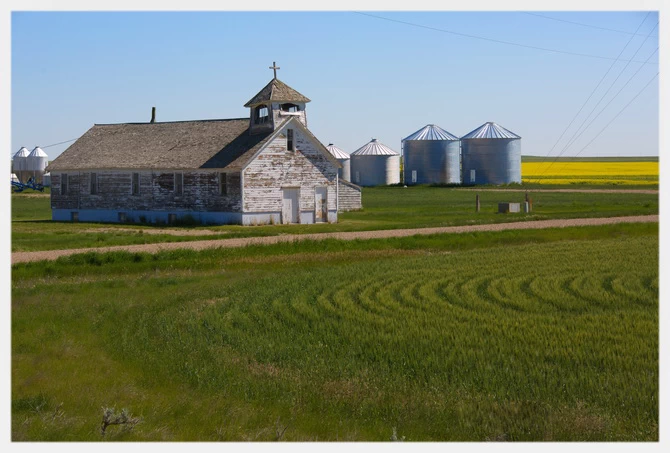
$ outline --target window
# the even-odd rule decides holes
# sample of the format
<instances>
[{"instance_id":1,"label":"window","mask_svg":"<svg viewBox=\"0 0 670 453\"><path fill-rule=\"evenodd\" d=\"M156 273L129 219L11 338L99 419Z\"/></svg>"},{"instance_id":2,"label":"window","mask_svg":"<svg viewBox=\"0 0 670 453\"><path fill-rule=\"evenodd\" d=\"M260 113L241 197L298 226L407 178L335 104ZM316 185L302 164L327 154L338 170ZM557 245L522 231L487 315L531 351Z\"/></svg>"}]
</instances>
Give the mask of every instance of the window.
<instances>
[{"instance_id":1,"label":"window","mask_svg":"<svg viewBox=\"0 0 670 453\"><path fill-rule=\"evenodd\" d=\"M227 174L225 173L219 173L219 189L220 195L227 195L228 192L227 187Z\"/></svg>"},{"instance_id":2,"label":"window","mask_svg":"<svg viewBox=\"0 0 670 453\"><path fill-rule=\"evenodd\" d=\"M263 124L268 122L269 120L269 116L268 107L266 106L258 106L255 110L255 124Z\"/></svg>"},{"instance_id":3,"label":"window","mask_svg":"<svg viewBox=\"0 0 670 453\"><path fill-rule=\"evenodd\" d=\"M131 184L131 191L132 195L139 195L140 190L139 185L139 173L132 173Z\"/></svg>"},{"instance_id":4,"label":"window","mask_svg":"<svg viewBox=\"0 0 670 453\"><path fill-rule=\"evenodd\" d=\"M66 174L61 174L61 180L60 191L61 195L66 195L68 192L68 175Z\"/></svg>"},{"instance_id":5,"label":"window","mask_svg":"<svg viewBox=\"0 0 670 453\"><path fill-rule=\"evenodd\" d=\"M182 195L183 193L183 173L174 173L174 190L176 195Z\"/></svg>"},{"instance_id":6,"label":"window","mask_svg":"<svg viewBox=\"0 0 670 453\"><path fill-rule=\"evenodd\" d=\"M98 188L97 173L92 172L91 174L90 172L90 195L94 195L98 193Z\"/></svg>"},{"instance_id":7,"label":"window","mask_svg":"<svg viewBox=\"0 0 670 453\"><path fill-rule=\"evenodd\" d=\"M298 105L290 103L286 103L281 105L281 110L287 112L298 112L300 111L300 107Z\"/></svg>"},{"instance_id":8,"label":"window","mask_svg":"<svg viewBox=\"0 0 670 453\"><path fill-rule=\"evenodd\" d=\"M293 129L287 129L287 150L290 151L294 151L294 138Z\"/></svg>"}]
</instances>

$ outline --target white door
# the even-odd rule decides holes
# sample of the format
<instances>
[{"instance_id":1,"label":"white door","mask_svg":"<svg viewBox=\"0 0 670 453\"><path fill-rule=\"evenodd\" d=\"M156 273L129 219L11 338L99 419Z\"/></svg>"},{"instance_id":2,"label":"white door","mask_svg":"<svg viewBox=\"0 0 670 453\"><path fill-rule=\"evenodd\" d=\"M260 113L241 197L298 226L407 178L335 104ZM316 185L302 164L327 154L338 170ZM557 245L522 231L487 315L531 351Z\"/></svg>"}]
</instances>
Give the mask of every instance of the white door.
<instances>
[{"instance_id":1,"label":"white door","mask_svg":"<svg viewBox=\"0 0 670 453\"><path fill-rule=\"evenodd\" d=\"M412 183L416 183L417 181L417 172L416 170L412 170L411 175Z\"/></svg>"},{"instance_id":2,"label":"white door","mask_svg":"<svg viewBox=\"0 0 670 453\"><path fill-rule=\"evenodd\" d=\"M327 187L316 187L315 190L315 222L323 222L327 221Z\"/></svg>"},{"instance_id":3,"label":"white door","mask_svg":"<svg viewBox=\"0 0 670 453\"><path fill-rule=\"evenodd\" d=\"M475 183L476 177L476 170L472 169L470 171L470 183Z\"/></svg>"},{"instance_id":4,"label":"white door","mask_svg":"<svg viewBox=\"0 0 670 453\"><path fill-rule=\"evenodd\" d=\"M299 219L299 188L283 188L282 191L283 195L282 210L282 224L298 223Z\"/></svg>"}]
</instances>

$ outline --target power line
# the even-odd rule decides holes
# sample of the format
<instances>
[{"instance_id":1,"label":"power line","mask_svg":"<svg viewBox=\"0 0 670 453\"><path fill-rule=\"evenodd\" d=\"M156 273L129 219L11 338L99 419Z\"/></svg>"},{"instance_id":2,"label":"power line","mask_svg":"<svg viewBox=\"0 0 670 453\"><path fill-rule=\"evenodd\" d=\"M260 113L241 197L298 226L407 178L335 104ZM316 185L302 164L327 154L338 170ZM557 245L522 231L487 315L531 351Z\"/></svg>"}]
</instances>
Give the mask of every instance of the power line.
<instances>
[{"instance_id":1,"label":"power line","mask_svg":"<svg viewBox=\"0 0 670 453\"><path fill-rule=\"evenodd\" d=\"M601 135L618 116L646 89L656 78L659 74L658 71L649 81L619 112L600 130L597 135L583 147L575 156L576 157L583 151L597 138Z\"/></svg>"},{"instance_id":2,"label":"power line","mask_svg":"<svg viewBox=\"0 0 670 453\"><path fill-rule=\"evenodd\" d=\"M643 66L640 66L637 71L633 74L619 90L609 101L598 113L584 129L570 142L568 146L570 146L575 143L575 142L595 121L621 92L628 84L637 74L641 70ZM652 55L654 54L659 50L657 48ZM649 84L649 82L645 87ZM593 141L592 140L589 144Z\"/></svg>"},{"instance_id":3,"label":"power line","mask_svg":"<svg viewBox=\"0 0 670 453\"><path fill-rule=\"evenodd\" d=\"M573 136L568 142L566 149L574 143L578 137L574 138L574 137L598 106L603 100L613 87L625 70L628 67L629 63L627 63L613 82L593 108L591 112L587 115ZM641 65L638 69L628 80L607 104L605 108L609 105L628 84L639 72L645 65ZM647 61L660 49L657 47L647 59ZM636 50L635 56L639 51L644 43ZM595 120L600 114L605 109L603 108L594 119ZM588 129L588 128L593 121L590 122L584 130ZM655 25L658 26L658 23Z\"/></svg>"},{"instance_id":4,"label":"power line","mask_svg":"<svg viewBox=\"0 0 670 453\"><path fill-rule=\"evenodd\" d=\"M73 139L57 143L41 147L42 149L51 147L67 143L77 140L77 138L76 138L74 139Z\"/></svg>"},{"instance_id":5,"label":"power line","mask_svg":"<svg viewBox=\"0 0 670 453\"><path fill-rule=\"evenodd\" d=\"M569 147L573 145L576 141L604 111L638 73L645 65L641 65L638 69L600 111L582 131L582 128L596 109L611 90L630 63L629 61L622 69L619 74L601 97L570 138L566 144L550 165L546 167L540 177L544 175L551 167L564 153ZM657 22L656 26L650 31L646 38L636 51L633 57L637 54L658 24ZM658 51L658 47L654 52L647 57L647 61Z\"/></svg>"},{"instance_id":6,"label":"power line","mask_svg":"<svg viewBox=\"0 0 670 453\"><path fill-rule=\"evenodd\" d=\"M524 14L540 17L551 20L568 23L581 26L586 27L603 30L625 34L633 35L637 35L644 36L644 33L631 32L620 30L603 27L596 26L577 22L566 20L535 13L528 12L524 12ZM658 35L653 35L654 37L658 37Z\"/></svg>"},{"instance_id":7,"label":"power line","mask_svg":"<svg viewBox=\"0 0 670 453\"><path fill-rule=\"evenodd\" d=\"M523 44L490 38L469 34L457 32L445 29L427 26L399 20L388 18L367 13L353 11L357 14L393 22L420 28L422 28L449 34L476 39L481 40L520 47L569 55L619 61L632 61L640 63L640 61L619 59L597 55L579 53ZM650 64L658 64L656 63L647 63Z\"/></svg>"},{"instance_id":8,"label":"power line","mask_svg":"<svg viewBox=\"0 0 670 453\"><path fill-rule=\"evenodd\" d=\"M547 158L574 122L605 79L616 63L615 59L590 94L558 138L547 154ZM537 178L537 182L558 159L558 155L545 169ZM622 49L617 57L621 56L635 36L631 36L628 41ZM647 13L636 30L636 32L640 29L646 20L650 13Z\"/></svg>"}]
</instances>

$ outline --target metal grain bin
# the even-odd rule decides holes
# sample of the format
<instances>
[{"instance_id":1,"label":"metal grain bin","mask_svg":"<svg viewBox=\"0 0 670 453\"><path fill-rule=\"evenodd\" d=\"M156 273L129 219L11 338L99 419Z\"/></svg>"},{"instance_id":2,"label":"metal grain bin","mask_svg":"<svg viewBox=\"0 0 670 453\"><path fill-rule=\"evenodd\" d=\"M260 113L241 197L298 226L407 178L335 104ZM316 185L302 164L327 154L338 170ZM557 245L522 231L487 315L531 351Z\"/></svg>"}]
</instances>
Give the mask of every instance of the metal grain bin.
<instances>
[{"instance_id":1,"label":"metal grain bin","mask_svg":"<svg viewBox=\"0 0 670 453\"><path fill-rule=\"evenodd\" d=\"M338 170L338 174L339 178L347 181L351 183L350 160L350 156L346 152L330 143L327 147L328 151L335 157L342 166L342 168Z\"/></svg>"},{"instance_id":2,"label":"metal grain bin","mask_svg":"<svg viewBox=\"0 0 670 453\"><path fill-rule=\"evenodd\" d=\"M396 184L400 182L399 166L400 164L400 154L377 141L377 139L372 139L371 141L351 154L351 174L353 183L364 186L370 186Z\"/></svg>"},{"instance_id":3,"label":"metal grain bin","mask_svg":"<svg viewBox=\"0 0 670 453\"><path fill-rule=\"evenodd\" d=\"M14 154L12 161L12 172L15 173L20 182L26 182L29 177L28 170L28 166L27 159L29 152L26 147L22 147Z\"/></svg>"},{"instance_id":4,"label":"metal grain bin","mask_svg":"<svg viewBox=\"0 0 670 453\"><path fill-rule=\"evenodd\" d=\"M460 145L459 138L435 125L430 124L403 139L404 184L460 184Z\"/></svg>"},{"instance_id":5,"label":"metal grain bin","mask_svg":"<svg viewBox=\"0 0 670 453\"><path fill-rule=\"evenodd\" d=\"M521 137L493 122L488 122L462 137L461 138L462 172L462 184L498 184L521 183Z\"/></svg>"},{"instance_id":6,"label":"metal grain bin","mask_svg":"<svg viewBox=\"0 0 670 453\"><path fill-rule=\"evenodd\" d=\"M41 148L37 146L30 153L27 158L27 169L29 173L34 179L35 181L40 182L42 181L45 170L48 163L48 156Z\"/></svg>"}]
</instances>

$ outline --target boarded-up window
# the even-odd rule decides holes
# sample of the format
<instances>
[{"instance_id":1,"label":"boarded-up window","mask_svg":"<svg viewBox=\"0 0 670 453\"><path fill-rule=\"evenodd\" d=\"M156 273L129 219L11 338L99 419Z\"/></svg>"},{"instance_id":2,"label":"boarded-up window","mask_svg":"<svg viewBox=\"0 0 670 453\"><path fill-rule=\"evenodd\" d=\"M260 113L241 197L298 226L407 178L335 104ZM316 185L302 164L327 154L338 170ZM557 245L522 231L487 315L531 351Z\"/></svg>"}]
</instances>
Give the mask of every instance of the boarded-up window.
<instances>
[{"instance_id":1,"label":"boarded-up window","mask_svg":"<svg viewBox=\"0 0 670 453\"><path fill-rule=\"evenodd\" d=\"M140 191L139 184L139 173L132 173L131 187L131 191L132 195L139 195Z\"/></svg>"},{"instance_id":2,"label":"boarded-up window","mask_svg":"<svg viewBox=\"0 0 670 453\"><path fill-rule=\"evenodd\" d=\"M92 172L90 175L90 194L94 195L98 193L98 188L97 173Z\"/></svg>"},{"instance_id":3,"label":"boarded-up window","mask_svg":"<svg viewBox=\"0 0 670 453\"><path fill-rule=\"evenodd\" d=\"M293 129L287 129L287 150L292 151L294 151L294 138Z\"/></svg>"},{"instance_id":4,"label":"boarded-up window","mask_svg":"<svg viewBox=\"0 0 670 453\"><path fill-rule=\"evenodd\" d=\"M68 192L68 175L66 174L61 174L60 191L61 195L66 195Z\"/></svg>"},{"instance_id":5,"label":"boarded-up window","mask_svg":"<svg viewBox=\"0 0 670 453\"><path fill-rule=\"evenodd\" d=\"M219 173L219 187L220 195L226 195L228 194L227 181L227 174L225 173Z\"/></svg>"},{"instance_id":6,"label":"boarded-up window","mask_svg":"<svg viewBox=\"0 0 670 453\"><path fill-rule=\"evenodd\" d=\"M174 176L174 186L175 194L178 195L182 195L183 193L183 173L175 173Z\"/></svg>"}]
</instances>

